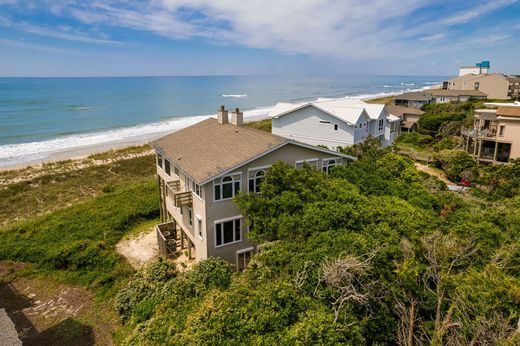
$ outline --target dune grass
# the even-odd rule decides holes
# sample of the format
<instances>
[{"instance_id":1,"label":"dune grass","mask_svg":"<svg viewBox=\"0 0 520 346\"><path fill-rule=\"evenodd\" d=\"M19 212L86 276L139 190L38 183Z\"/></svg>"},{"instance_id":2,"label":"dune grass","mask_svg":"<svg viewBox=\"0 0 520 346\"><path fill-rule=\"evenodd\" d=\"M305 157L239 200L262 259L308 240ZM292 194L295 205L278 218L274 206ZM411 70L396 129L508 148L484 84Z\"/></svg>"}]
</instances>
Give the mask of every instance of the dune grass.
<instances>
[{"instance_id":1,"label":"dune grass","mask_svg":"<svg viewBox=\"0 0 520 346\"><path fill-rule=\"evenodd\" d=\"M244 125L247 127L263 131L271 133L272 127L272 122L270 118L269 119L265 119L263 120L245 123Z\"/></svg>"},{"instance_id":2,"label":"dune grass","mask_svg":"<svg viewBox=\"0 0 520 346\"><path fill-rule=\"evenodd\" d=\"M14 225L0 231L0 260L11 260L33 264L33 271L39 274L48 274L62 282L81 285L89 288L100 295L110 294L121 279L126 279L133 271L129 265L119 257L115 250L116 242L142 222L156 218L159 213L159 196L155 182L151 180L120 187L84 202L73 205Z\"/></svg>"},{"instance_id":3,"label":"dune grass","mask_svg":"<svg viewBox=\"0 0 520 346\"><path fill-rule=\"evenodd\" d=\"M98 195L104 191L111 191L118 187L146 181L152 181L155 172L154 155L145 155L98 165L91 165L85 164L76 169L68 168L63 170L58 167L69 167L74 161L67 161L53 164L54 169L46 169L43 175L37 174L32 178L27 170L22 170L17 173L21 178L15 182L0 186L0 227L4 227L15 222L31 218L77 203L81 202ZM120 152L111 152L102 154L95 154L104 159L115 159L120 156ZM3 176L7 179L5 172Z\"/></svg>"}]
</instances>

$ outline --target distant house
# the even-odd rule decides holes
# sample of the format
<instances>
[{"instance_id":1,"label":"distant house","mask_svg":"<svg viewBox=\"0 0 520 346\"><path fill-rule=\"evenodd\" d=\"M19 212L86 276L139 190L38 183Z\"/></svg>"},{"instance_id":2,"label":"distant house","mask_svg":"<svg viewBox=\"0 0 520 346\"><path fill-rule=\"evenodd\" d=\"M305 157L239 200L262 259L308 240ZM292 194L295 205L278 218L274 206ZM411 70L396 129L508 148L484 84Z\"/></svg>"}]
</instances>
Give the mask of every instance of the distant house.
<instances>
[{"instance_id":1,"label":"distant house","mask_svg":"<svg viewBox=\"0 0 520 346\"><path fill-rule=\"evenodd\" d=\"M511 99L509 92L510 81L504 75L498 74L468 74L451 79L443 83L443 89L450 90L462 90L466 91L473 90L478 90L485 93L489 99Z\"/></svg>"},{"instance_id":2,"label":"distant house","mask_svg":"<svg viewBox=\"0 0 520 346\"><path fill-rule=\"evenodd\" d=\"M471 74L477 75L482 74L488 74L490 69L490 62L488 61L480 61L482 62L476 64L473 66L466 66L460 67L459 72L459 76L461 76Z\"/></svg>"},{"instance_id":3,"label":"distant house","mask_svg":"<svg viewBox=\"0 0 520 346\"><path fill-rule=\"evenodd\" d=\"M400 118L400 132L412 132L417 131L418 127L417 123L420 118L424 113L424 112L417 108L401 106L393 105L387 105L386 108L388 113Z\"/></svg>"},{"instance_id":4,"label":"distant house","mask_svg":"<svg viewBox=\"0 0 520 346\"><path fill-rule=\"evenodd\" d=\"M314 145L322 145L332 149L342 146L348 146L363 142L368 136L372 136L380 140L383 146L391 145L398 134L399 130L399 118L387 113L384 104L370 104L360 100L347 98L337 99L319 99L313 102L293 103L278 103L269 115L272 119L272 133L284 137Z\"/></svg>"},{"instance_id":5,"label":"distant house","mask_svg":"<svg viewBox=\"0 0 520 346\"><path fill-rule=\"evenodd\" d=\"M407 107L420 108L424 106L433 102L433 98L431 94L427 92L408 92L394 97L394 104L398 106L403 106Z\"/></svg>"},{"instance_id":6,"label":"distant house","mask_svg":"<svg viewBox=\"0 0 520 346\"><path fill-rule=\"evenodd\" d=\"M314 168L327 172L334 167L355 159L354 157L242 126L243 115L237 108L231 115L231 121L228 120L228 112L222 107L218 112L217 119L208 119L152 142L152 146L156 152L157 177L160 190L160 204L161 224L156 227L157 237L161 254L165 256L184 256L185 251L189 260L200 260L213 256L222 258L232 264L239 271L244 269L258 245L247 237L248 232L254 225L254 220L246 220L234 203L232 198L240 192L251 193L259 193L261 184L273 163L281 161L296 167L302 167L305 162Z\"/></svg>"},{"instance_id":7,"label":"distant house","mask_svg":"<svg viewBox=\"0 0 520 346\"><path fill-rule=\"evenodd\" d=\"M432 96L434 103L443 103L460 101L461 102L467 101L470 99L486 99L488 95L483 92L478 90L451 90L437 89L427 90Z\"/></svg>"},{"instance_id":8,"label":"distant house","mask_svg":"<svg viewBox=\"0 0 520 346\"><path fill-rule=\"evenodd\" d=\"M508 99L519 100L520 100L520 76L508 76L505 78L509 81Z\"/></svg>"},{"instance_id":9,"label":"distant house","mask_svg":"<svg viewBox=\"0 0 520 346\"><path fill-rule=\"evenodd\" d=\"M501 104L488 103L484 104L489 108L475 110L474 123L471 128L462 128L461 132L464 142L464 149L478 160L488 162L506 162L511 159L520 158L520 102L517 103Z\"/></svg>"}]
</instances>

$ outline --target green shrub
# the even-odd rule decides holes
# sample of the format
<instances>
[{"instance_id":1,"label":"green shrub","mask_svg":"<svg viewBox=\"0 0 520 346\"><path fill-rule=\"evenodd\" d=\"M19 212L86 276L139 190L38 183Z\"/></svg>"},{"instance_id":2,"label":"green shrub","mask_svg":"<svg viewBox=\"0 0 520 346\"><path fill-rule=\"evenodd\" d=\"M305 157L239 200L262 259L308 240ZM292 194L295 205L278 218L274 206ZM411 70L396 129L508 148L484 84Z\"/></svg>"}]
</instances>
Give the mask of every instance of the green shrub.
<instances>
[{"instance_id":1,"label":"green shrub","mask_svg":"<svg viewBox=\"0 0 520 346\"><path fill-rule=\"evenodd\" d=\"M477 162L473 158L473 157L464 151L458 150L441 150L436 156L436 163L446 174L449 179L455 182L459 181L463 178L468 179L472 179L476 177L478 173Z\"/></svg>"},{"instance_id":2,"label":"green shrub","mask_svg":"<svg viewBox=\"0 0 520 346\"><path fill-rule=\"evenodd\" d=\"M423 149L433 142L433 137L429 135L423 134L416 132L411 132L409 133L402 133L396 140L396 144L399 144L413 147L417 149Z\"/></svg>"}]
</instances>

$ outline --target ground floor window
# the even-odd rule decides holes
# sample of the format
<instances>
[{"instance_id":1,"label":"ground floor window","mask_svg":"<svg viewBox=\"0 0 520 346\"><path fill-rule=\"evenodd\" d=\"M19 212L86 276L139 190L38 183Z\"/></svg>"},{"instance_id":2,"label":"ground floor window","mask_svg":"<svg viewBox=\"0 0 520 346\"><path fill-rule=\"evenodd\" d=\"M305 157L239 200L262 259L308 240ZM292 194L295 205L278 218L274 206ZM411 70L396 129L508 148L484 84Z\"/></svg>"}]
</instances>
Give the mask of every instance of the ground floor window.
<instances>
[{"instance_id":1,"label":"ground floor window","mask_svg":"<svg viewBox=\"0 0 520 346\"><path fill-rule=\"evenodd\" d=\"M247 249L238 251L237 254L237 270L239 271L243 271L247 266L251 259L254 252L254 248L249 248Z\"/></svg>"},{"instance_id":2,"label":"ground floor window","mask_svg":"<svg viewBox=\"0 0 520 346\"><path fill-rule=\"evenodd\" d=\"M237 242L241 240L241 218L235 218L237 219L228 220L220 222L217 221L215 225L215 243L217 247L227 244Z\"/></svg>"}]
</instances>

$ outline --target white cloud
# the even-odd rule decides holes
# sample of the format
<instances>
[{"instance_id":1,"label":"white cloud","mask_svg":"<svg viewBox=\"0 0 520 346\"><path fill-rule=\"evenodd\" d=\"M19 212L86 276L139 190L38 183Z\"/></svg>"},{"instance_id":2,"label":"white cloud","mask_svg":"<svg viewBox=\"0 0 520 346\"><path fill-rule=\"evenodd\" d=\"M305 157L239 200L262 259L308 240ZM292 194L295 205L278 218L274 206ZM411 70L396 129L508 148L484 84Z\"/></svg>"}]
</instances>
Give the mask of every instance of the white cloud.
<instances>
[{"instance_id":1,"label":"white cloud","mask_svg":"<svg viewBox=\"0 0 520 346\"><path fill-rule=\"evenodd\" d=\"M51 13L62 16L70 16L90 27L114 26L150 32L174 39L187 39L198 37L214 43L231 43L256 48L272 49L286 53L358 59L394 57L405 56L409 58L430 54L446 46L451 48L468 44L468 35L450 35L450 27L469 22L498 8L512 4L517 0L476 1L455 6L451 0L401 0L397 3L393 0L229 0L151 0L146 2L137 0L94 0L88 3L70 0L56 1L45 0ZM42 35L94 43L114 43L107 38L93 37L66 29L57 30L25 25L24 30ZM428 7L437 5L455 8L449 16L428 15ZM422 19L414 23L416 17Z\"/></svg>"}]
</instances>

